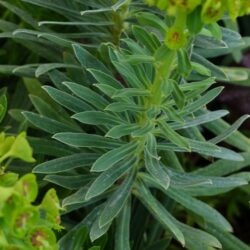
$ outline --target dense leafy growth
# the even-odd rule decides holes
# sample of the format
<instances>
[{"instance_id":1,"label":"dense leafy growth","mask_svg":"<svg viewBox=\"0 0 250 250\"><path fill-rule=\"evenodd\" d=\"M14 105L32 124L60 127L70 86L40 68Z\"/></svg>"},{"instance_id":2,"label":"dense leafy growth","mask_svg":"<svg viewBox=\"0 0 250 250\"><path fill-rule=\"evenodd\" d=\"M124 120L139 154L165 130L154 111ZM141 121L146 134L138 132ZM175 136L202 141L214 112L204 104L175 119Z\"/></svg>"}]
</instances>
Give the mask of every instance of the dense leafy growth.
<instances>
[{"instance_id":1,"label":"dense leafy growth","mask_svg":"<svg viewBox=\"0 0 250 250\"><path fill-rule=\"evenodd\" d=\"M13 65L3 66L2 71L21 76L33 108L10 110L10 116L27 128L28 139L39 161L33 168L33 173L43 177L42 188L54 185L60 195L64 209L62 217L66 230L56 246L54 233L50 229L58 229L59 203L52 188L48 191L40 206L29 205L36 198L37 190L33 174L24 175L21 179L12 181L11 188L2 186L10 190L4 201L12 195L31 208L31 221L16 233L18 238L29 234L30 226L38 222L47 238L41 240L41 244L50 244L50 249L89 249L93 243L92 249L115 249L119 250L138 249L181 249L174 246L193 250L212 249L250 249L247 245L232 235L233 229L229 221L210 204L209 197L222 194L249 183L249 174L234 174L250 164L250 140L237 130L249 116L245 114L231 126L222 119L228 114L228 110L209 110L207 105L221 93L223 87L213 86L217 82L244 82L249 78L244 68L218 67L209 59L231 53L237 58L236 50L240 51L250 45L249 41L227 27L227 14L233 19L249 12L249 1L215 1L211 0L165 1L146 1L151 7L140 1L102 1L66 0L56 1L24 0L15 6L15 1L0 1L1 5L22 19L26 29L20 29L11 20L1 24L2 37L12 38L36 54L36 62L17 67ZM11 157L33 162L32 154L24 133L17 136L7 136L3 133L0 138L0 156L2 160ZM31 198L18 195L16 189L25 178L30 179L33 187L30 192ZM32 16L33 9L40 9L42 19L50 12L52 20L36 20ZM3 95L0 99L0 120L6 112L6 99ZM199 156L204 166L200 167L192 163L192 155ZM40 209L49 214L44 218L38 213ZM9 230L9 219L3 227ZM222 19L222 27L215 22ZM23 212L13 208L14 212Z\"/></svg>"}]
</instances>

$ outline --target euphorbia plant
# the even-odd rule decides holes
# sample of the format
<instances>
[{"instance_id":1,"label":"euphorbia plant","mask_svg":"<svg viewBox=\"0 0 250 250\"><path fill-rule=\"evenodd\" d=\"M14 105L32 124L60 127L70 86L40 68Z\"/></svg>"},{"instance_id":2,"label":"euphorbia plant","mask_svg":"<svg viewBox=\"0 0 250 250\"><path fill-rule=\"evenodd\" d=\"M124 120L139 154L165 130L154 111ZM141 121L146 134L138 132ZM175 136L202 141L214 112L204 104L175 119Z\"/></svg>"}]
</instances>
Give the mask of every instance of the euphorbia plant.
<instances>
[{"instance_id":1,"label":"euphorbia plant","mask_svg":"<svg viewBox=\"0 0 250 250\"><path fill-rule=\"evenodd\" d=\"M224 14L228 14L229 1L209 1L147 1L160 8L163 12L154 9L154 13L139 1L132 2L122 1L112 2L113 6L125 6L132 11L127 13L134 25L126 25L126 35L122 36L118 43L112 44L113 40L100 46L99 50L87 50L80 44L60 40L60 35L54 35L52 41L74 54L75 58L66 58L65 63L40 65L36 70L36 76L46 75L51 80L41 80L43 84L50 82L56 86L42 86L51 99L36 85L39 91L32 91L31 100L39 114L29 111L23 112L24 117L35 127L47 132L57 142L42 138L29 138L32 144L38 143L36 153L55 157L55 159L37 165L34 169L35 173L46 174L45 179L68 190L63 201L68 213L82 211L90 213L61 239L59 244L62 249L71 243L71 238L80 239L80 228L85 227L89 228L91 241L95 241L109 231L113 242L106 249L164 249L174 247L173 238L184 247L197 250L221 248L228 249L250 249L245 244L230 234L232 227L225 217L198 197L218 195L248 183L246 178L229 175L248 165L250 140L235 130L249 117L244 115L231 126L220 119L229 113L225 110L209 111L206 105L219 95L223 88L211 86L218 80L230 81L229 77L235 77L235 71L228 68L222 69L209 62L207 58L228 53L233 48L243 46L241 37L236 33L215 24ZM199 154L207 166L202 168L195 167L193 172L187 172L187 164L193 164L189 157L191 153ZM83 13L113 13L120 8L95 8L99 4L94 4ZM179 205L184 208L192 223L186 223L182 215L176 212ZM245 153L239 153L218 144L224 141ZM204 134L206 129L216 135L207 139ZM64 72L53 69L61 67L69 68ZM80 1L85 7L86 1ZM67 21L71 26L75 22ZM248 4L242 0L240 4ZM217 14L209 17L212 12ZM245 76L244 71L238 71ZM115 236L111 235L115 229Z\"/></svg>"},{"instance_id":2,"label":"euphorbia plant","mask_svg":"<svg viewBox=\"0 0 250 250\"><path fill-rule=\"evenodd\" d=\"M230 18L234 20L238 17L250 13L250 5L249 1L245 0L201 0L182 0L178 1L164 0L145 0L149 5L153 5L166 12L175 19L173 24L167 32L166 37L165 43L167 47L174 49L183 47L187 41L188 35L194 35L199 33L204 25L206 24L209 29L213 31L214 36L216 32L216 36L218 39L218 34L216 30L219 31L219 27L217 26L216 22L220 20L223 16L225 14L229 15Z\"/></svg>"},{"instance_id":3,"label":"euphorbia plant","mask_svg":"<svg viewBox=\"0 0 250 250\"><path fill-rule=\"evenodd\" d=\"M26 174L19 179L16 173L6 171L6 160L13 158L18 158L24 161L30 162L34 162L31 149L23 134L20 134L16 139L13 137L5 137L4 133L1 134L0 149L0 164L1 168L0 177L0 189L1 193L0 204L0 248L3 249L50 249L52 250L57 249L56 241L56 237L52 229L61 229L60 224L60 215L59 211L60 207L58 198L54 189L49 190L44 197L40 205L33 205L32 203L36 200L38 193L38 185L34 174ZM7 161L8 165L11 161Z\"/></svg>"},{"instance_id":4,"label":"euphorbia plant","mask_svg":"<svg viewBox=\"0 0 250 250\"><path fill-rule=\"evenodd\" d=\"M30 173L19 178L17 173L9 172L7 169L13 159L19 159L25 162L33 163L35 160L32 156L32 150L26 138L26 134L24 132L15 137L16 136L7 136L3 131L0 135L0 221L0 248L5 250L10 249L26 250L28 249L32 250L39 249L53 250L58 249L56 242L56 236L52 229L58 230L62 228L60 225L60 207L59 200L54 189L50 189L45 195L42 201L39 205L34 205L33 202L37 199L38 191L38 186L35 175ZM7 106L6 96L1 96L2 101L0 113L0 117L4 116Z\"/></svg>"}]
</instances>

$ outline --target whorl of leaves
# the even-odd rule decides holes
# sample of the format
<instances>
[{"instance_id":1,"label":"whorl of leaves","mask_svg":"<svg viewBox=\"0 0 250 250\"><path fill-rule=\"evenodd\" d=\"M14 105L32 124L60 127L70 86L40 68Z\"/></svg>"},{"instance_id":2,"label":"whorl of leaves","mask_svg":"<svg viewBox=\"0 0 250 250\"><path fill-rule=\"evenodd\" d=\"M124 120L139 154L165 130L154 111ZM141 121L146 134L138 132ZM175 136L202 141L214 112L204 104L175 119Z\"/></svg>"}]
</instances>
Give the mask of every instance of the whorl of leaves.
<instances>
[{"instance_id":1,"label":"whorl of leaves","mask_svg":"<svg viewBox=\"0 0 250 250\"><path fill-rule=\"evenodd\" d=\"M139 0L129 5L131 9L130 16L136 24L131 25L126 35L115 44L107 43L102 45L96 50L88 49L86 44L64 39L59 34L49 31L38 35L48 41L52 47L67 51L68 57L54 63L27 66L25 70L29 69L43 82L43 87L35 80L25 82L32 95L31 101L38 113L27 111L22 113L32 129L38 129L48 133L48 138L30 138L30 142L37 154L51 156L56 158L35 166L34 173L45 174L45 180L70 190L70 195L64 198L63 204L69 213L83 207L91 212L87 218L61 239L60 245L70 244L72 233L77 231L83 225L88 227L92 242L100 237L116 224L115 249L143 249L153 243L161 243L160 249L165 249L172 237L188 249L197 249L232 248L236 245L248 250L246 245L230 234L232 228L228 221L215 209L199 199L199 197L222 194L247 183L245 176L236 177L231 174L247 166L249 162L249 139L235 130L249 117L245 115L230 126L221 118L229 113L225 110L209 111L206 105L219 95L223 88L212 86L217 81L245 81L248 75L241 69L221 68L210 62L208 58L227 54L236 48L240 49L247 45L237 32L218 26L206 27L192 40L188 40L180 50L169 50L164 43L165 32L169 27L161 17L162 13L151 14L143 4L145 12L140 10ZM86 7L86 1L75 1L85 8L82 13L84 18L93 13L107 17L111 13L117 12L121 17L125 12L121 12L130 1L119 1L111 7L106 8L97 4ZM204 160L213 162L206 167L187 173L185 163L181 161L181 157L188 157L192 154L199 154ZM173 209L176 204L180 204L199 226L199 229L179 221L174 215ZM76 13L62 5L50 6L50 1L25 1L68 14L67 18L75 18ZM141 223L139 231L144 236L140 244L136 239L130 226ZM71 21L64 23L44 21L39 24L68 25L78 27L82 21L79 15L79 22ZM142 226L146 225L149 213L158 221L152 228ZM106 24L102 18L96 21L99 30L109 34L100 24ZM214 135L210 140L204 137L204 130L208 130ZM93 31L91 25L85 23L82 28ZM224 142L235 147L235 151L225 146ZM140 218L140 211L146 218Z\"/></svg>"}]
</instances>

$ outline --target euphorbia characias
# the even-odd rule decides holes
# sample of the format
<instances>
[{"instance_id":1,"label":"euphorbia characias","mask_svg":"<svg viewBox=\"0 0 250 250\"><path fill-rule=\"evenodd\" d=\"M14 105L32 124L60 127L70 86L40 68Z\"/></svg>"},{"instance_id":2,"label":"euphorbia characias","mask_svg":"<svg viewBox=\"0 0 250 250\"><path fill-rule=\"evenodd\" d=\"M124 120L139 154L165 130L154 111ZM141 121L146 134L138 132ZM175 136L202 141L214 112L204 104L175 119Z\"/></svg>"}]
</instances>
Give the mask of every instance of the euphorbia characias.
<instances>
[{"instance_id":1,"label":"euphorbia characias","mask_svg":"<svg viewBox=\"0 0 250 250\"><path fill-rule=\"evenodd\" d=\"M187 37L190 32L189 28L186 23L188 16L194 17L197 14L194 12L198 12L200 17L200 22L204 25L214 23L221 19L224 14L229 15L230 18L234 20L238 17L250 13L250 1L246 0L144 0L151 6L155 6L161 10L166 11L169 16L173 16L175 20L173 26L169 28L166 32L166 37L165 42L166 46L172 49L176 49L183 48L187 41ZM201 30L202 26L201 24L200 28Z\"/></svg>"},{"instance_id":2,"label":"euphorbia characias","mask_svg":"<svg viewBox=\"0 0 250 250\"><path fill-rule=\"evenodd\" d=\"M32 202L37 198L38 192L38 188L35 175L33 174L26 174L18 180L16 175L12 173L7 173L0 176L0 189L1 193L0 202L0 249L9 249L10 246L15 249L26 250L33 250L37 249L44 250L53 250L57 249L56 241L56 237L52 229L58 230L62 228L60 225L59 213L60 209L59 202L54 189L49 190L44 197L40 205L33 205ZM50 198L53 194L53 199Z\"/></svg>"},{"instance_id":3,"label":"euphorbia characias","mask_svg":"<svg viewBox=\"0 0 250 250\"><path fill-rule=\"evenodd\" d=\"M229 112L225 110L208 111L207 104L221 93L222 87L211 87L217 81L232 81L245 71L216 66L208 59L236 49L242 49L243 39L235 32L216 23L217 19L227 15L233 19L245 12L248 1L182 0L142 0L159 9L152 9L138 1L116 0L89 1L71 0L60 0L60 6L53 5L55 12L63 14L64 21L41 21L40 25L61 26L52 33L51 29L37 30L36 23L33 31L17 30L16 34L28 32L35 44L44 45L41 53L49 58L55 47L59 56L37 65L24 65L39 79L26 82L31 101L34 109L21 112L31 135L30 140L40 160L32 172L45 176L44 180L58 186L63 205L67 210L63 217L68 232L58 241L59 249L86 249L94 243L106 241L99 249L133 250L177 248L169 241L176 240L184 247L191 250L213 249L217 248L232 249L237 245L240 250L249 249L231 235L232 227L223 215L198 197L217 195L247 184L244 176L234 176L245 164L243 160L249 157L249 140L235 130L250 116L242 116L231 127L221 119ZM17 246L22 249L56 249L54 229L60 229L59 202L54 189L49 190L39 206L32 206L38 192L34 175L30 174L18 179L17 174L4 174L0 193L4 194L0 199L7 201L14 194L9 206L20 205L25 197L26 203L12 215L13 210L1 207L0 212L12 218L11 226L7 222L5 228L18 226L13 232L17 238L26 238L25 246ZM4 157L3 166L9 165L8 156L21 159L15 150L11 149L16 137L3 136L6 146L4 152L13 152ZM3 246L8 241L11 246L16 243L8 239L13 236L0 230L0 241ZM51 0L26 0L31 4L47 7ZM194 153L204 167L192 160ZM237 152L227 148L226 143L235 147ZM69 33L68 25L72 27L73 34ZM25 155L33 157L29 149ZM48 48L47 41L51 50L45 53ZM3 98L2 107L6 106Z\"/></svg>"},{"instance_id":4,"label":"euphorbia characias","mask_svg":"<svg viewBox=\"0 0 250 250\"><path fill-rule=\"evenodd\" d=\"M60 225L60 204L54 189L49 190L44 197L40 205L33 205L32 203L36 200L38 193L38 186L35 174L26 174L19 179L17 174L9 172L6 172L6 168L10 162L9 159L17 158L27 162L34 162L35 160L32 156L32 150L26 138L25 133L21 133L17 137L13 136L6 136L3 132L0 135L0 165L1 163L0 180L0 249L4 249L33 250L37 249L44 250L57 250L56 237L52 229L58 230L62 228Z\"/></svg>"}]
</instances>

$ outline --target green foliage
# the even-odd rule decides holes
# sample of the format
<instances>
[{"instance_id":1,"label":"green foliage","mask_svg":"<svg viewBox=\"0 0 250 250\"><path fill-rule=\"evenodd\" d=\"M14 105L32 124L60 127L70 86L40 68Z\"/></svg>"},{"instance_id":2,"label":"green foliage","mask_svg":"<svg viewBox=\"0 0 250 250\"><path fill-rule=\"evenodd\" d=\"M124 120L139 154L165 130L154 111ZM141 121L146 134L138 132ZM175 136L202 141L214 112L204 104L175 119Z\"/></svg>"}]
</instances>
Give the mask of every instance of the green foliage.
<instances>
[{"instance_id":1,"label":"green foliage","mask_svg":"<svg viewBox=\"0 0 250 250\"><path fill-rule=\"evenodd\" d=\"M35 162L35 160L32 156L33 152L26 138L26 133L24 132L20 133L18 136L8 136L3 132L1 133L0 134L0 172L4 171L4 170L10 163L11 160L16 159L20 159L26 162L31 162L29 163ZM0 108L0 121L2 121L6 113L7 109L7 99L5 95L1 95L3 96L0 96L0 103L1 101Z\"/></svg>"},{"instance_id":2,"label":"green foliage","mask_svg":"<svg viewBox=\"0 0 250 250\"><path fill-rule=\"evenodd\" d=\"M33 174L29 174L22 176L19 180L17 174L11 173L0 174L0 188L1 192L0 207L0 223L1 227L0 232L0 245L1 249L52 249L58 249L56 243L56 237L52 229L60 229L59 201L57 197L54 189L50 189L45 195L40 205L32 205L38 194L38 187L35 175Z\"/></svg>"},{"instance_id":3,"label":"green foliage","mask_svg":"<svg viewBox=\"0 0 250 250\"><path fill-rule=\"evenodd\" d=\"M60 225L60 207L59 200L54 189L48 190L39 205L33 205L37 198L38 194L38 186L35 175L30 173L18 178L18 174L11 172L6 172L6 168L10 165L13 159L19 159L23 161L31 163L36 162L32 155L33 155L33 151L26 138L26 133L24 132L16 136L7 136L3 131L0 135L0 190L1 194L0 201L0 248L3 249L52 249L50 250L58 249L56 242L56 237L52 229L58 230L62 228ZM6 112L7 100L5 96L1 97L3 105L1 116L3 118Z\"/></svg>"},{"instance_id":4,"label":"green foliage","mask_svg":"<svg viewBox=\"0 0 250 250\"><path fill-rule=\"evenodd\" d=\"M13 158L11 159L17 158L27 162L35 162L35 160L32 156L32 150L27 141L25 132L19 134L16 138L13 136L6 137L4 133L0 133L0 147L1 149L0 154L1 158L0 159L0 163L4 162L7 158Z\"/></svg>"},{"instance_id":5,"label":"green foliage","mask_svg":"<svg viewBox=\"0 0 250 250\"><path fill-rule=\"evenodd\" d=\"M5 173L4 171L12 158L17 158L27 162L33 162L35 161L32 155L32 150L25 137L25 133L22 133L16 137L12 136L8 136L6 137L4 133L1 133L0 149L0 162L1 166L0 183L1 198L0 199L0 249L58 249L56 243L56 237L52 229L61 229L60 222L60 217L59 208L60 210L59 200L54 189L50 189L45 195L40 205L33 205L32 203L36 200L38 193L38 185L34 174L27 174L18 179L18 175L14 173ZM7 164L3 163L8 159Z\"/></svg>"},{"instance_id":6,"label":"green foliage","mask_svg":"<svg viewBox=\"0 0 250 250\"><path fill-rule=\"evenodd\" d=\"M0 98L0 122L2 121L6 113L7 109L7 100L5 95L1 95Z\"/></svg>"},{"instance_id":7,"label":"green foliage","mask_svg":"<svg viewBox=\"0 0 250 250\"><path fill-rule=\"evenodd\" d=\"M27 126L32 137L28 138L36 154L42 158L32 172L45 175L44 180L58 186L66 210L63 218L68 231L59 242L60 249L87 249L91 247L90 240L101 249L164 249L177 243L188 249L234 249L239 244L243 250L250 248L231 234L232 227L227 219L214 208L208 197L223 194L248 183L248 175L234 173L248 166L250 139L236 131L249 116L242 116L231 126L222 119L229 113L225 110L210 111L206 106L221 93L223 87L212 87L216 81L231 82L236 81L243 82L249 77L244 70L218 66L208 60L250 46L238 33L215 23L228 9L231 19L245 13L247 1L241 1L244 11L237 11L227 0L225 5L218 4L211 6L215 1L146 1L162 10L167 9L167 13L147 7L140 1L61 1L54 5L51 1L23 0L26 4L14 11L12 6L4 1L0 3L20 17L33 28L12 32L27 46L33 45L30 49L45 59L45 63L32 64L15 68L14 73L22 76L37 77L41 84L35 79L23 79L33 105L33 110L12 112L13 118L22 120ZM64 17L40 21L38 27L29 14L29 3L58 13ZM55 194L50 190L42 203L43 211L52 213L46 218L51 226L56 218ZM30 157L14 147L9 154L24 160L33 161ZM192 155L198 156L205 166L201 168L192 162ZM24 152L27 145L23 133L16 139L22 140ZM207 16L209 7L216 12L216 16ZM205 131L210 131L213 138L207 139ZM78 38L87 38L84 42Z\"/></svg>"}]
</instances>

